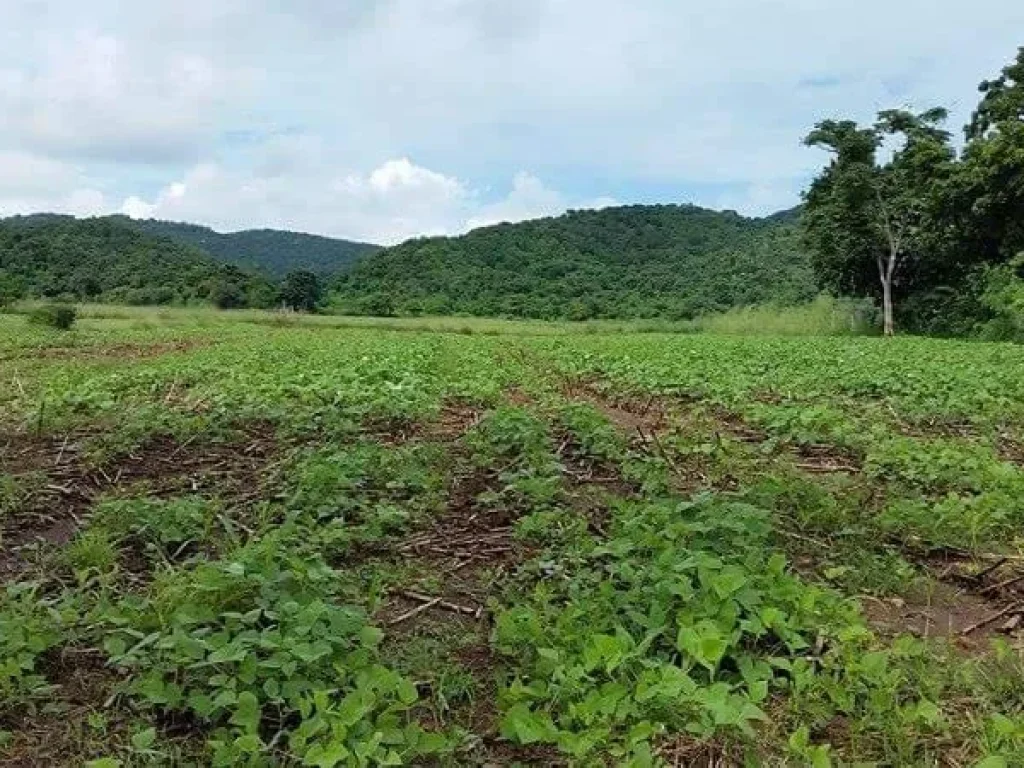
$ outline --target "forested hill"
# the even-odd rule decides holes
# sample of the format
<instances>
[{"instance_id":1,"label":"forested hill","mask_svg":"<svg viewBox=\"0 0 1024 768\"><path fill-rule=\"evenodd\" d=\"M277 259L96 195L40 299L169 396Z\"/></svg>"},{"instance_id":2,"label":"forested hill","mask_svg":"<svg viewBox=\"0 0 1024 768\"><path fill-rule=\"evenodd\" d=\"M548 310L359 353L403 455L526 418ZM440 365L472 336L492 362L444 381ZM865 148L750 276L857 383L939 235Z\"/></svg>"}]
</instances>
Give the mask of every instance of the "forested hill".
<instances>
[{"instance_id":1,"label":"forested hill","mask_svg":"<svg viewBox=\"0 0 1024 768\"><path fill-rule=\"evenodd\" d=\"M269 229L248 230L231 233L219 233L207 227L192 224L153 220L123 219L143 232L168 238L200 248L222 262L265 271L276 277L281 277L293 270L304 269L323 275L333 274L347 268L356 261L380 249L380 246L295 232Z\"/></svg>"},{"instance_id":2,"label":"forested hill","mask_svg":"<svg viewBox=\"0 0 1024 768\"><path fill-rule=\"evenodd\" d=\"M195 300L208 300L225 307L272 305L276 300L276 289L269 281L233 266L222 264L200 249L174 240L145 233L132 226L122 217L79 219L73 217L44 214L0 220L0 294L0 299L23 296L95 300L137 304L183 303Z\"/></svg>"},{"instance_id":3,"label":"forested hill","mask_svg":"<svg viewBox=\"0 0 1024 768\"><path fill-rule=\"evenodd\" d=\"M459 313L547 318L636 317L689 317L734 306L772 301L795 302L812 297L818 291L807 256L800 247L795 212L789 211L764 219L745 218L733 212L717 212L693 206L658 205L610 208L596 211L574 211L562 216L478 229L462 236L413 240L365 258L337 279L335 301L346 310L380 314L392 312Z\"/></svg>"}]
</instances>

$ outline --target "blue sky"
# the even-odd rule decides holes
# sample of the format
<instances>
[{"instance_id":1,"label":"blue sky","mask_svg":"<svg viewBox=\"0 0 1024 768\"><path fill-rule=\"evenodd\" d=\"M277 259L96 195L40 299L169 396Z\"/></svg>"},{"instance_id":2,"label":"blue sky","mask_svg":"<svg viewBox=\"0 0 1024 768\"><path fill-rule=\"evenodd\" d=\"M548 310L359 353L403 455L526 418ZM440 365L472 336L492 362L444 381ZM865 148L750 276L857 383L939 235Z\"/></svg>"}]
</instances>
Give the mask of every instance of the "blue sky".
<instances>
[{"instance_id":1,"label":"blue sky","mask_svg":"<svg viewBox=\"0 0 1024 768\"><path fill-rule=\"evenodd\" d=\"M759 215L790 206L824 157L799 145L802 134L824 116L869 120L879 108L949 106L956 130L975 104L977 81L995 75L1024 41L1024 4L1016 0L977 0L968 7L946 0L721 0L715 3L662 0L160 0L129 4L116 0L8 0L0 5L0 215L51 209L85 215L114 212L200 222L225 230L269 225L387 243L422 234L457 233L479 225L618 203L687 202Z\"/></svg>"}]
</instances>

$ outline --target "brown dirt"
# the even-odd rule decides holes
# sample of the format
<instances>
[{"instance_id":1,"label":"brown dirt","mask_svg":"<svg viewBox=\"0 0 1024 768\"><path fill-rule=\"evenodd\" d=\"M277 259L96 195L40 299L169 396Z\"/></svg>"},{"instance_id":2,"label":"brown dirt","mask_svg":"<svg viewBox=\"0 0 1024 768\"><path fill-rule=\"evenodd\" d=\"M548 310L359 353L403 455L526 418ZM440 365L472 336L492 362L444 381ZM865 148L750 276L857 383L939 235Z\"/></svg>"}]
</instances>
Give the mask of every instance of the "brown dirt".
<instances>
[{"instance_id":1,"label":"brown dirt","mask_svg":"<svg viewBox=\"0 0 1024 768\"><path fill-rule=\"evenodd\" d=\"M565 392L568 397L591 404L605 415L613 425L629 437L632 449L662 458L668 465L672 473L672 487L677 494L688 495L710 487L726 491L735 490L736 482L733 477L721 477L714 481L707 475L705 463L699 455L680 456L672 454L664 445L664 439L673 432L678 433L688 428L686 411L676 409L692 405L693 398L679 398L677 402L664 398L649 396L645 398L612 396L596 385L577 384L566 386ZM763 435L755 435L741 426L738 417L731 417L738 423L734 424L716 415L715 420L718 428L713 435L716 440L720 431L744 442L759 442L764 439ZM621 483L617 488L610 488L626 495L636 491ZM589 483L596 482L591 478L583 478Z\"/></svg>"},{"instance_id":2,"label":"brown dirt","mask_svg":"<svg viewBox=\"0 0 1024 768\"><path fill-rule=\"evenodd\" d=\"M920 419L912 421L896 420L895 429L901 434L907 437L922 438L949 438L976 439L979 435L977 427L969 421L963 421L936 419Z\"/></svg>"},{"instance_id":3,"label":"brown dirt","mask_svg":"<svg viewBox=\"0 0 1024 768\"><path fill-rule=\"evenodd\" d=\"M563 388L564 394L568 399L588 403L597 408L614 424L630 435L636 434L638 428L642 432L655 432L666 428L668 415L665 400L654 396L643 398L613 394L596 382L566 382Z\"/></svg>"},{"instance_id":4,"label":"brown dirt","mask_svg":"<svg viewBox=\"0 0 1024 768\"><path fill-rule=\"evenodd\" d=\"M169 354L187 352L194 349L209 346L215 343L212 339L193 338L184 340L167 341L147 344L139 343L124 343L108 345L56 346L12 350L6 357L0 355L0 360L38 359L61 361L74 360L96 362L120 360L138 360L157 357Z\"/></svg>"},{"instance_id":5,"label":"brown dirt","mask_svg":"<svg viewBox=\"0 0 1024 768\"><path fill-rule=\"evenodd\" d=\"M1024 563L1012 557L974 560L969 554L952 551L937 551L926 555L918 553L915 559L930 576L928 594L888 599L862 598L865 614L871 623L884 634L908 633L923 637L943 637L962 649L981 652L987 650L992 638L1002 635L1024 640Z\"/></svg>"},{"instance_id":6,"label":"brown dirt","mask_svg":"<svg viewBox=\"0 0 1024 768\"><path fill-rule=\"evenodd\" d=\"M89 712L101 712L104 703L113 692L118 681L117 676L104 666L102 652L84 648L54 648L40 658L40 670L56 689L48 702L51 706L46 710L30 714L25 711L6 722L0 721L0 729L10 730L13 735L11 742L0 751L0 765L33 767L81 765L88 758L102 756L90 753L90 733L86 724ZM119 724L111 721L107 731L118 731ZM105 738L108 743L113 734L108 732Z\"/></svg>"},{"instance_id":7,"label":"brown dirt","mask_svg":"<svg viewBox=\"0 0 1024 768\"><path fill-rule=\"evenodd\" d=\"M797 455L796 464L797 468L809 473L831 473L858 474L863 470L861 458L853 453L831 445L816 444L799 446L796 450Z\"/></svg>"},{"instance_id":8,"label":"brown dirt","mask_svg":"<svg viewBox=\"0 0 1024 768\"><path fill-rule=\"evenodd\" d=\"M426 425L422 433L422 437L427 440L445 443L453 443L479 422L481 415L481 410L478 406L456 399L451 399L444 402L438 417Z\"/></svg>"},{"instance_id":9,"label":"brown dirt","mask_svg":"<svg viewBox=\"0 0 1024 768\"><path fill-rule=\"evenodd\" d=\"M498 680L503 664L489 643L492 624L488 603L499 583L533 552L529 547L513 539L514 510L481 504L477 498L485 491L497 488L497 472L471 468L459 449L458 440L480 420L480 410L464 403L447 402L438 419L424 427L418 437L448 445L455 468L450 478L445 511L378 556L394 558L404 564L413 564L422 577L391 590L387 601L374 618L386 629L385 653L424 633L469 640L452 651L450 660L471 673L476 681L475 696L452 709L441 722L428 705L417 714L425 728L461 727L475 737L460 756L468 764L492 766L519 764L552 766L565 764L553 747L521 748L502 739L499 732L500 716L497 706Z\"/></svg>"},{"instance_id":10,"label":"brown dirt","mask_svg":"<svg viewBox=\"0 0 1024 768\"><path fill-rule=\"evenodd\" d=\"M1000 623L996 622L965 634L967 630L980 624L999 610L990 601L942 582L936 582L931 594L927 597L910 599L898 598L883 599L866 597L861 599L864 614L873 627L884 636L911 634L916 636L946 639L963 650L986 651L990 639L1000 634Z\"/></svg>"},{"instance_id":11,"label":"brown dirt","mask_svg":"<svg viewBox=\"0 0 1024 768\"><path fill-rule=\"evenodd\" d=\"M688 735L674 735L661 738L655 746L655 753L665 765L675 768L737 768L744 765L743 753L713 741L702 741Z\"/></svg>"},{"instance_id":12,"label":"brown dirt","mask_svg":"<svg viewBox=\"0 0 1024 768\"><path fill-rule=\"evenodd\" d=\"M1003 434L996 439L996 449L999 456L1002 460L1016 465L1017 467L1024 468L1024 444L1019 437Z\"/></svg>"},{"instance_id":13,"label":"brown dirt","mask_svg":"<svg viewBox=\"0 0 1024 768\"><path fill-rule=\"evenodd\" d=\"M243 437L224 442L201 440L179 442L167 435L155 435L127 455L105 465L92 466L83 455L86 441L96 435L82 432L61 436L6 435L0 438L0 471L19 477L37 474L46 478L16 512L0 522L0 582L19 576L29 564L25 554L36 545L64 546L74 538L94 501L102 495L144 490L148 495L165 496L193 493L216 495L234 506L244 506L258 498L278 447L271 426L259 423L246 426Z\"/></svg>"}]
</instances>

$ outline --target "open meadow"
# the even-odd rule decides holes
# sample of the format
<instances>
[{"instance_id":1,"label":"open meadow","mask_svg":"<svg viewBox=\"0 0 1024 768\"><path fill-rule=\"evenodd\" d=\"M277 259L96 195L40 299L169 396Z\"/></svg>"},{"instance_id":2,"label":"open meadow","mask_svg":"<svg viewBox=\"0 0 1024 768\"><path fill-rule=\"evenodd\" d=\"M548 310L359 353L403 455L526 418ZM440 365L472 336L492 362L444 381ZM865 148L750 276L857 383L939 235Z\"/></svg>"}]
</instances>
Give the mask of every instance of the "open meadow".
<instances>
[{"instance_id":1,"label":"open meadow","mask_svg":"<svg viewBox=\"0 0 1024 768\"><path fill-rule=\"evenodd\" d=\"M545 765L762 765L1024 766L1024 347L915 338L759 337L648 332L626 325L282 317L266 313L166 312L93 311L63 334L0 313L0 765Z\"/></svg>"}]
</instances>

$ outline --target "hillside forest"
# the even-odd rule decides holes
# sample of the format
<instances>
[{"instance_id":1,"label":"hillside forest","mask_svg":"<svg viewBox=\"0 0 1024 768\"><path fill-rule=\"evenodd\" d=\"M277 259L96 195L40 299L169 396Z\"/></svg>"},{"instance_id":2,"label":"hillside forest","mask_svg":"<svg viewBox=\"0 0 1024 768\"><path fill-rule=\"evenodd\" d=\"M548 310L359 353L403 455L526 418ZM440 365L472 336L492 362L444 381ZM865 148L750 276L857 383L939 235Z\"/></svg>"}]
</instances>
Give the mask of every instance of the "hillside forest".
<instances>
[{"instance_id":1,"label":"hillside forest","mask_svg":"<svg viewBox=\"0 0 1024 768\"><path fill-rule=\"evenodd\" d=\"M980 83L980 99L960 137L947 126L949 112L939 105L922 111L885 110L869 123L840 118L823 119L803 138L807 147L825 151L823 167L804 193L801 207L761 219L685 205L643 205L570 212L562 216L483 228L458 237L419 238L388 248L295 233L263 230L223 235L204 227L115 216L83 220L46 214L0 220L0 303L29 298L145 304L213 304L222 308L289 306L296 309L372 315L466 315L581 320L596 318L692 318L738 307L803 304L819 294L870 299L878 308L885 331L1024 339L1024 48L995 78Z\"/></svg>"}]
</instances>

